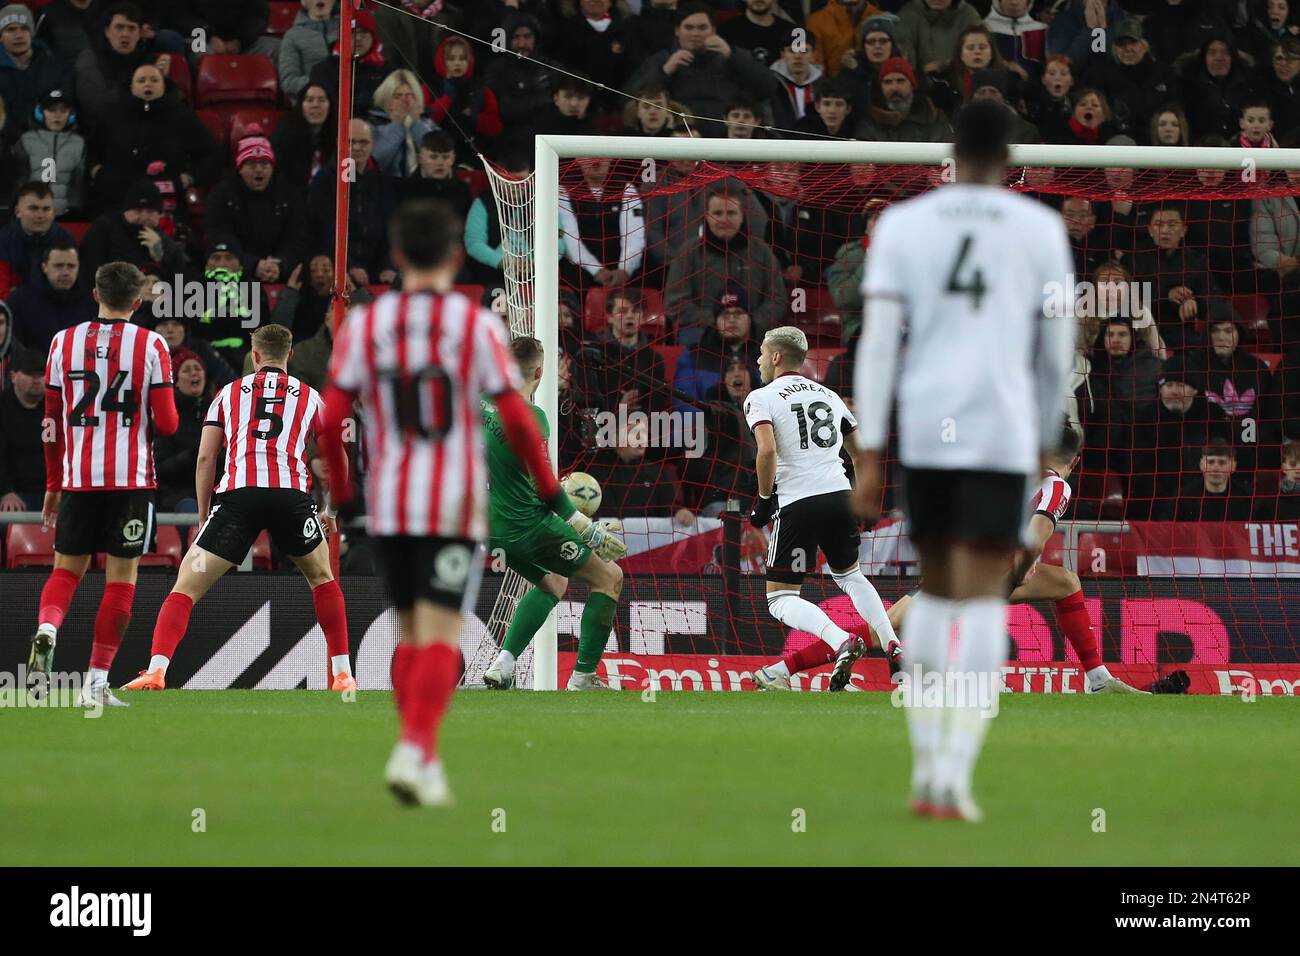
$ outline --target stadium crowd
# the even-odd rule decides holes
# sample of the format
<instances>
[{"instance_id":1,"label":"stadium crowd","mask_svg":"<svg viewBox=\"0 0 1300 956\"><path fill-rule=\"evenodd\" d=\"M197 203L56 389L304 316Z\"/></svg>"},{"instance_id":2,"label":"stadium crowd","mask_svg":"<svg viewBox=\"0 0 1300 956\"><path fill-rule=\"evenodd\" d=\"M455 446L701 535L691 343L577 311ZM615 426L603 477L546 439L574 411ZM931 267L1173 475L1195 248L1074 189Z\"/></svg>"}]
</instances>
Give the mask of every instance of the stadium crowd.
<instances>
[{"instance_id":1,"label":"stadium crowd","mask_svg":"<svg viewBox=\"0 0 1300 956\"><path fill-rule=\"evenodd\" d=\"M463 286L486 304L498 303L512 263L479 154L512 176L528 174L536 132L945 142L966 103L991 99L1012 112L1019 143L1300 147L1300 15L1287 0L1113 0L723 0L394 0L368 4L357 16L347 276L354 303L399 280L388 251L387 220L405 197L441 197L465 218ZM194 463L206 404L216 389L249 368L249 333L263 315L294 330L292 373L321 388L331 350L339 15L335 0L39 0L0 8L0 279L0 510L38 510L45 477L39 436L45 353L55 332L96 315L88 280L103 262L126 259L163 283L136 318L164 335L172 351L182 427L156 445L161 510L194 510ZM753 443L742 417L743 398L758 385L757 350L765 329L793 322L810 335L809 372L851 399L852 358L863 320L859 288L875 215L902 191L863 170L778 164L721 169L681 160L652 167L585 158L561 170L561 464L590 472L605 486L605 515L674 517L683 526L753 492ZM1124 198L1136 172L1117 168L1089 189L1039 192L1066 219L1079 274L1104 291L1081 316L1073 417L1086 436L1075 514L1136 519L1300 519L1300 245L1300 210L1293 195L1235 199L1214 170L1196 172L1204 193L1178 202ZM701 455L647 446L643 427L620 428L616 442L595 440L600 413L703 412L707 442ZM177 278L216 288L220 304L183 309ZM1153 294L1137 308L1118 308L1117 296L1144 284Z\"/></svg>"}]
</instances>

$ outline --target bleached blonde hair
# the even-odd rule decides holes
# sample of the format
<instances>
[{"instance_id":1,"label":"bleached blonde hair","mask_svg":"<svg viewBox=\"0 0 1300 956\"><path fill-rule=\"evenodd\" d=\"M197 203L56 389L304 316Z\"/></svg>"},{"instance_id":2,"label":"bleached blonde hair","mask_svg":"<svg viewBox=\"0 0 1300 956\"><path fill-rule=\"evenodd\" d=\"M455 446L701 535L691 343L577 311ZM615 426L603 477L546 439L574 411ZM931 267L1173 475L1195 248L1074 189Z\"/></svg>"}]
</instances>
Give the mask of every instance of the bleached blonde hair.
<instances>
[{"instance_id":1,"label":"bleached blonde hair","mask_svg":"<svg viewBox=\"0 0 1300 956\"><path fill-rule=\"evenodd\" d=\"M407 69L397 69L387 75L376 90L373 96L373 104L381 110L387 111L393 97L400 86L408 86L414 94L418 107L417 114L423 114L425 103L421 81L413 72Z\"/></svg>"},{"instance_id":2,"label":"bleached blonde hair","mask_svg":"<svg viewBox=\"0 0 1300 956\"><path fill-rule=\"evenodd\" d=\"M793 326L784 326L770 329L764 336L764 341L769 344L771 349L780 352L789 368L796 369L801 365L806 357L809 348L807 337L801 329Z\"/></svg>"}]
</instances>

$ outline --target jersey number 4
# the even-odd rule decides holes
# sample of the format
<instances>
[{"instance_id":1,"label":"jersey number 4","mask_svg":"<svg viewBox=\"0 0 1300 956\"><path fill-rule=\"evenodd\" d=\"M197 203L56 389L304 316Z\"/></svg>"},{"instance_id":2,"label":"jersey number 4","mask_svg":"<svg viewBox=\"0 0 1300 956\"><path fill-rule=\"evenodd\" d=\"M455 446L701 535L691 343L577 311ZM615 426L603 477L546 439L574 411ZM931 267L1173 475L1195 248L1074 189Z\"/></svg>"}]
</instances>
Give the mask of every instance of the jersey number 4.
<instances>
[{"instance_id":1,"label":"jersey number 4","mask_svg":"<svg viewBox=\"0 0 1300 956\"><path fill-rule=\"evenodd\" d=\"M976 266L964 279L962 274L967 268L967 259L973 243L973 236L968 233L962 236L957 257L950 271L945 289L950 294L971 296L974 311L979 311L982 301L988 290L981 270Z\"/></svg>"},{"instance_id":2,"label":"jersey number 4","mask_svg":"<svg viewBox=\"0 0 1300 956\"><path fill-rule=\"evenodd\" d=\"M70 412L68 424L72 427L92 427L100 425L100 416L90 413L100 396L101 379L94 369L68 371L67 377L71 381L84 381L86 385L84 392ZM122 417L123 426L131 425L139 405L139 397L133 389L122 389L129 373L124 369L119 369L109 386L99 407L104 412L118 412Z\"/></svg>"}]
</instances>

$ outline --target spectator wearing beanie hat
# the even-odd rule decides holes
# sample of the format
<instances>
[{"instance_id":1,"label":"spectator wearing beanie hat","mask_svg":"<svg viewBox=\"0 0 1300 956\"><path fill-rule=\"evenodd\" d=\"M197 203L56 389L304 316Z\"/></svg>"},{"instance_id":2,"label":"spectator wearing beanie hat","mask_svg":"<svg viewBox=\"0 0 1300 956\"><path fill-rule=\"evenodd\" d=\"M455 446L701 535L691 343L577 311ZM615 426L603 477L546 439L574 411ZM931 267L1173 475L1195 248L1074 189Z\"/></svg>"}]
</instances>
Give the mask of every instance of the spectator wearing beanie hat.
<instances>
[{"instance_id":1,"label":"spectator wearing beanie hat","mask_svg":"<svg viewBox=\"0 0 1300 956\"><path fill-rule=\"evenodd\" d=\"M209 195L207 205L207 227L209 234L235 238L244 250L243 269L248 277L264 283L283 283L306 254L308 243L306 205L300 190L293 187L276 174L276 157L271 143L259 131L254 135L244 137L236 146L235 170L228 173Z\"/></svg>"},{"instance_id":2,"label":"spectator wearing beanie hat","mask_svg":"<svg viewBox=\"0 0 1300 956\"><path fill-rule=\"evenodd\" d=\"M312 71L317 65L328 58L339 34L339 20L335 0L302 0L303 10L298 13L293 24L282 39L276 62L281 89L286 95L295 97L308 85Z\"/></svg>"},{"instance_id":3,"label":"spectator wearing beanie hat","mask_svg":"<svg viewBox=\"0 0 1300 956\"><path fill-rule=\"evenodd\" d=\"M893 57L883 63L879 70L879 90L873 105L859 123L854 137L862 140L900 142L952 142L953 135L950 123L928 98L918 91L915 71L909 62L901 57Z\"/></svg>"},{"instance_id":4,"label":"spectator wearing beanie hat","mask_svg":"<svg viewBox=\"0 0 1300 956\"><path fill-rule=\"evenodd\" d=\"M853 64L842 71L841 77L852 91L854 111L860 114L865 113L871 102L872 91L877 87L878 71L881 64L892 57L901 56L901 48L897 39L898 19L895 14L879 13L862 21L857 49L853 56Z\"/></svg>"},{"instance_id":5,"label":"spectator wearing beanie hat","mask_svg":"<svg viewBox=\"0 0 1300 956\"><path fill-rule=\"evenodd\" d=\"M366 116L374 104L374 94L390 71L386 63L380 35L372 14L364 9L355 12L353 38L353 116ZM328 90L332 101L337 102L339 69L338 40L330 46L329 55L312 68L308 85L321 85Z\"/></svg>"},{"instance_id":6,"label":"spectator wearing beanie hat","mask_svg":"<svg viewBox=\"0 0 1300 956\"><path fill-rule=\"evenodd\" d=\"M141 178L128 189L118 211L105 213L94 222L81 244L82 272L92 277L100 266L112 261L125 261L137 266L148 276L172 282L177 274L184 274L190 266L183 247L161 228L163 213L163 198L154 182L147 178ZM149 302L154 296L154 290L147 285L143 297Z\"/></svg>"},{"instance_id":7,"label":"spectator wearing beanie hat","mask_svg":"<svg viewBox=\"0 0 1300 956\"><path fill-rule=\"evenodd\" d=\"M30 117L44 94L55 88L68 89L71 85L71 76L65 66L48 49L43 42L35 39L35 20L29 8L21 4L10 4L0 8L0 94L9 112L26 120Z\"/></svg>"},{"instance_id":8,"label":"spectator wearing beanie hat","mask_svg":"<svg viewBox=\"0 0 1300 956\"><path fill-rule=\"evenodd\" d=\"M673 388L697 399L703 399L715 393L729 362L739 360L751 368L753 381L758 381L758 361L761 342L750 315L748 290L740 283L729 280L714 305L714 325L704 331L699 343L679 355Z\"/></svg>"},{"instance_id":9,"label":"spectator wearing beanie hat","mask_svg":"<svg viewBox=\"0 0 1300 956\"><path fill-rule=\"evenodd\" d=\"M76 108L67 92L55 88L42 98L39 127L24 133L19 142L19 149L27 164L26 180L43 180L43 173L48 169L54 169L54 176L50 184L55 200L55 215L60 216L80 211L83 205L87 163L86 140L75 130Z\"/></svg>"},{"instance_id":10,"label":"spectator wearing beanie hat","mask_svg":"<svg viewBox=\"0 0 1300 956\"><path fill-rule=\"evenodd\" d=\"M158 506L161 510L184 513L196 513L195 476L199 449L205 416L211 402L213 390L202 358L192 350L182 346L171 351L171 363L175 379L175 400L179 421L177 430L169 436L157 436L154 443Z\"/></svg>"}]
</instances>

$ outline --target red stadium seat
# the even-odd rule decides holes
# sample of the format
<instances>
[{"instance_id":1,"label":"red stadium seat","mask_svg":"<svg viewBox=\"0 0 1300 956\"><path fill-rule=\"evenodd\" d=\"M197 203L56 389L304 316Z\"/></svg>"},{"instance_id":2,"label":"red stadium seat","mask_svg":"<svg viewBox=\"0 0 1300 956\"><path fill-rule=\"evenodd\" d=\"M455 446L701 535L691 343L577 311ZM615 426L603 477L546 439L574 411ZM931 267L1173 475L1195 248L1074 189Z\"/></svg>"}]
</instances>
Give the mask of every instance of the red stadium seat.
<instances>
[{"instance_id":1,"label":"red stadium seat","mask_svg":"<svg viewBox=\"0 0 1300 956\"><path fill-rule=\"evenodd\" d=\"M40 524L10 524L8 528L6 539L7 568L14 568L33 566L52 566L54 562L54 549L55 533L53 529L46 530Z\"/></svg>"},{"instance_id":2,"label":"red stadium seat","mask_svg":"<svg viewBox=\"0 0 1300 956\"><path fill-rule=\"evenodd\" d=\"M79 246L92 225L90 222L78 221L63 221L59 223L65 231L67 231L77 245Z\"/></svg>"},{"instance_id":3,"label":"red stadium seat","mask_svg":"<svg viewBox=\"0 0 1300 956\"><path fill-rule=\"evenodd\" d=\"M174 568L179 568L181 560L185 551L179 530L176 526L162 525L157 528L155 551L144 554L140 561L141 566L152 566Z\"/></svg>"},{"instance_id":4,"label":"red stadium seat","mask_svg":"<svg viewBox=\"0 0 1300 956\"><path fill-rule=\"evenodd\" d=\"M218 145L224 148L228 140L228 133L227 118L220 110L213 108L197 109L196 114L207 130L209 134Z\"/></svg>"},{"instance_id":5,"label":"red stadium seat","mask_svg":"<svg viewBox=\"0 0 1300 956\"><path fill-rule=\"evenodd\" d=\"M188 59L184 54L171 54L167 79L176 90L181 99L187 104L193 105L193 82Z\"/></svg>"},{"instance_id":6,"label":"red stadium seat","mask_svg":"<svg viewBox=\"0 0 1300 956\"><path fill-rule=\"evenodd\" d=\"M832 360L846 351L843 347L836 347L820 348L810 348L803 364L800 369L800 373L821 383Z\"/></svg>"},{"instance_id":7,"label":"red stadium seat","mask_svg":"<svg viewBox=\"0 0 1300 956\"><path fill-rule=\"evenodd\" d=\"M485 293L485 288L483 285L471 284L459 284L454 286L454 291L460 293L470 299L470 301L476 304L481 304Z\"/></svg>"},{"instance_id":8,"label":"red stadium seat","mask_svg":"<svg viewBox=\"0 0 1300 956\"><path fill-rule=\"evenodd\" d=\"M228 134L227 138L232 150L236 149L240 140L246 136L255 134L259 128L263 136L270 137L286 112L273 107L258 105L240 105L229 107L219 107L218 111L227 123Z\"/></svg>"},{"instance_id":9,"label":"red stadium seat","mask_svg":"<svg viewBox=\"0 0 1300 956\"><path fill-rule=\"evenodd\" d=\"M200 59L196 88L196 101L199 106L206 107L222 103L263 103L276 104L279 99L278 78L274 64L268 56L222 55L205 55Z\"/></svg>"},{"instance_id":10,"label":"red stadium seat","mask_svg":"<svg viewBox=\"0 0 1300 956\"><path fill-rule=\"evenodd\" d=\"M296 0L271 0L267 31L267 35L282 36L291 28L297 15L302 9L301 3Z\"/></svg>"},{"instance_id":11,"label":"red stadium seat","mask_svg":"<svg viewBox=\"0 0 1300 956\"><path fill-rule=\"evenodd\" d=\"M842 319L840 311L833 301L827 288L820 286L804 286L788 292L790 303L788 311L790 323L802 329L808 337L811 345L829 347L841 343Z\"/></svg>"},{"instance_id":12,"label":"red stadium seat","mask_svg":"<svg viewBox=\"0 0 1300 956\"><path fill-rule=\"evenodd\" d=\"M270 538L268 532L262 531L256 539L252 547L252 564L255 569L268 570L272 568L273 564Z\"/></svg>"},{"instance_id":13,"label":"red stadium seat","mask_svg":"<svg viewBox=\"0 0 1300 956\"><path fill-rule=\"evenodd\" d=\"M468 186L472 197L476 198L482 193L489 188L489 181L486 172L480 169L471 169L457 168L454 175Z\"/></svg>"},{"instance_id":14,"label":"red stadium seat","mask_svg":"<svg viewBox=\"0 0 1300 956\"><path fill-rule=\"evenodd\" d=\"M1064 537L1062 533L1057 532L1050 536L1044 547L1041 558L1043 563L1058 566L1063 565L1063 557Z\"/></svg>"}]
</instances>

